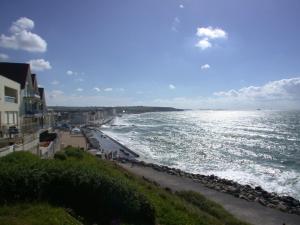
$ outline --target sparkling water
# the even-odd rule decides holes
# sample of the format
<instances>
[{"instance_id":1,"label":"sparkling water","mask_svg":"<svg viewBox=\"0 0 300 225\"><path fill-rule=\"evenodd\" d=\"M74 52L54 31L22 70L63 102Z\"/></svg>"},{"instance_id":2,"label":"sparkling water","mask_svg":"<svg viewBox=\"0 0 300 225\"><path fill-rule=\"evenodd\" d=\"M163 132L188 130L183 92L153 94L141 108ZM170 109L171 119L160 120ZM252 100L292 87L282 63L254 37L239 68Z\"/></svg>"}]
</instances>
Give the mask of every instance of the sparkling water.
<instances>
[{"instance_id":1,"label":"sparkling water","mask_svg":"<svg viewBox=\"0 0 300 225\"><path fill-rule=\"evenodd\" d=\"M179 168L188 172L206 174L213 174L223 178L234 180L242 184L248 184L252 186L261 186L269 192L275 192L281 195L289 195L300 200L300 111L226 111L198 110L194 111L151 113L125 115L116 118L112 125L103 127L103 131L116 139L141 155L143 160L150 161L167 166Z\"/></svg>"}]
</instances>

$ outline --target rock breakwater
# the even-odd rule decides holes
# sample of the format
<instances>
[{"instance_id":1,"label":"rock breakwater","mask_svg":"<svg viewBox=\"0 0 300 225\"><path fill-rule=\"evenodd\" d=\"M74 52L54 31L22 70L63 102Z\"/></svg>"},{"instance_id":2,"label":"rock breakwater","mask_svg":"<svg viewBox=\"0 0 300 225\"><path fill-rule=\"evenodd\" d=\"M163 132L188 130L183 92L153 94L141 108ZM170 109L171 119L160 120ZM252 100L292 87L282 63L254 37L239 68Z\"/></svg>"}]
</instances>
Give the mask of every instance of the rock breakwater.
<instances>
[{"instance_id":1,"label":"rock breakwater","mask_svg":"<svg viewBox=\"0 0 300 225\"><path fill-rule=\"evenodd\" d=\"M249 185L242 185L234 181L220 178L214 175L208 175L196 174L188 173L179 169L155 164L151 163L147 163L143 161L131 160L125 159L125 161L130 162L136 165L147 167L150 167L157 171L167 173L171 175L183 177L191 179L195 182L201 183L203 186L225 193L230 194L238 198L243 199L247 201L257 202L264 206L277 209L284 212L300 215L300 201L292 197L288 196L280 196L277 194L272 192L272 193L266 191L259 186L253 187Z\"/></svg>"}]
</instances>

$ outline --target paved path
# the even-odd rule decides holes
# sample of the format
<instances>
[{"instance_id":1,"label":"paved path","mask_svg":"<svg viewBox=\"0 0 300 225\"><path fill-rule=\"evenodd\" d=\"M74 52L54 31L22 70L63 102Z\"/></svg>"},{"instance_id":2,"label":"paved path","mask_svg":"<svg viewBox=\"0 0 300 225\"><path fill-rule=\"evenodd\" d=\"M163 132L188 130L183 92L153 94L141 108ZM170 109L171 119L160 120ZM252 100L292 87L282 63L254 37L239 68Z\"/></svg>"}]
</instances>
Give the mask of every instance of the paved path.
<instances>
[{"instance_id":1,"label":"paved path","mask_svg":"<svg viewBox=\"0 0 300 225\"><path fill-rule=\"evenodd\" d=\"M213 190L205 187L199 183L197 183L192 180L188 178L180 177L168 174L164 172L160 172L155 170L150 167L146 167L138 165L131 167L131 164L124 164L120 163L120 165L129 171L137 175L145 177L158 183L163 187L168 187L176 191L189 190L197 192L202 194L208 198L220 204L228 211L240 219L255 225L300 225L300 216L281 212L281 211L262 206L258 203L254 202L249 202L242 199L236 198L231 195Z\"/></svg>"},{"instance_id":2,"label":"paved path","mask_svg":"<svg viewBox=\"0 0 300 225\"><path fill-rule=\"evenodd\" d=\"M137 154L133 152L125 146L121 145L119 142L108 136L104 133L98 129L95 129L91 131L93 134L92 138L93 137L97 139L101 149L103 150L103 152L107 154L116 152L118 156L122 158L127 158L132 159L136 158Z\"/></svg>"}]
</instances>

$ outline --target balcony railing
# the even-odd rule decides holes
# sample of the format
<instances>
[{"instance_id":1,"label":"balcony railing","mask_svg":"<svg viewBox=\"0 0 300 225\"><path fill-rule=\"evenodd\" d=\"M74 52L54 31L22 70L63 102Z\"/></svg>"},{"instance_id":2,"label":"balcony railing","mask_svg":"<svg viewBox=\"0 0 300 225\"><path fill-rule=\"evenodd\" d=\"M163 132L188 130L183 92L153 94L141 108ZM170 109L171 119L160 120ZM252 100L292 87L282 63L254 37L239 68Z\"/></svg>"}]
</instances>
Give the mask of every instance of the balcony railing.
<instances>
[{"instance_id":1,"label":"balcony railing","mask_svg":"<svg viewBox=\"0 0 300 225\"><path fill-rule=\"evenodd\" d=\"M12 96L5 96L5 102L16 103L17 103L17 98Z\"/></svg>"},{"instance_id":2,"label":"balcony railing","mask_svg":"<svg viewBox=\"0 0 300 225\"><path fill-rule=\"evenodd\" d=\"M43 116L43 112L40 110L25 110L25 117L42 117Z\"/></svg>"},{"instance_id":3,"label":"balcony railing","mask_svg":"<svg viewBox=\"0 0 300 225\"><path fill-rule=\"evenodd\" d=\"M24 98L31 98L40 99L40 95L39 95L35 93L26 93L24 96Z\"/></svg>"},{"instance_id":4,"label":"balcony railing","mask_svg":"<svg viewBox=\"0 0 300 225\"><path fill-rule=\"evenodd\" d=\"M41 96L39 94L31 92L32 93L25 93L24 97L29 98L41 98Z\"/></svg>"}]
</instances>

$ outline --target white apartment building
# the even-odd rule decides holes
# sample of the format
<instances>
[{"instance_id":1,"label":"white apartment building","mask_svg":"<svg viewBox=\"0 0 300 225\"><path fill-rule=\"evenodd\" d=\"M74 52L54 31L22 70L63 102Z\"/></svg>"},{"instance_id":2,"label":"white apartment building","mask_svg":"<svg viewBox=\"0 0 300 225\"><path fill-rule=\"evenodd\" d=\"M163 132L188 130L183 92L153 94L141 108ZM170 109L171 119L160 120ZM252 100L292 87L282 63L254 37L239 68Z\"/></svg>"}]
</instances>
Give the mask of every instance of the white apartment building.
<instances>
[{"instance_id":1,"label":"white apartment building","mask_svg":"<svg viewBox=\"0 0 300 225\"><path fill-rule=\"evenodd\" d=\"M16 129L15 130L20 128L20 117L19 113L20 109L20 84L12 80L5 77L0 74L0 138L3 137L8 137L9 135L9 128L15 127Z\"/></svg>"},{"instance_id":2,"label":"white apartment building","mask_svg":"<svg viewBox=\"0 0 300 225\"><path fill-rule=\"evenodd\" d=\"M39 88L36 75L31 73L30 65L25 63L18 63L0 62L0 157L12 151L29 151L36 154L41 155L40 144L40 134L44 132L48 132L48 129L51 129L51 116L48 112L43 88ZM46 135L44 133L43 138L48 140Z\"/></svg>"}]
</instances>

